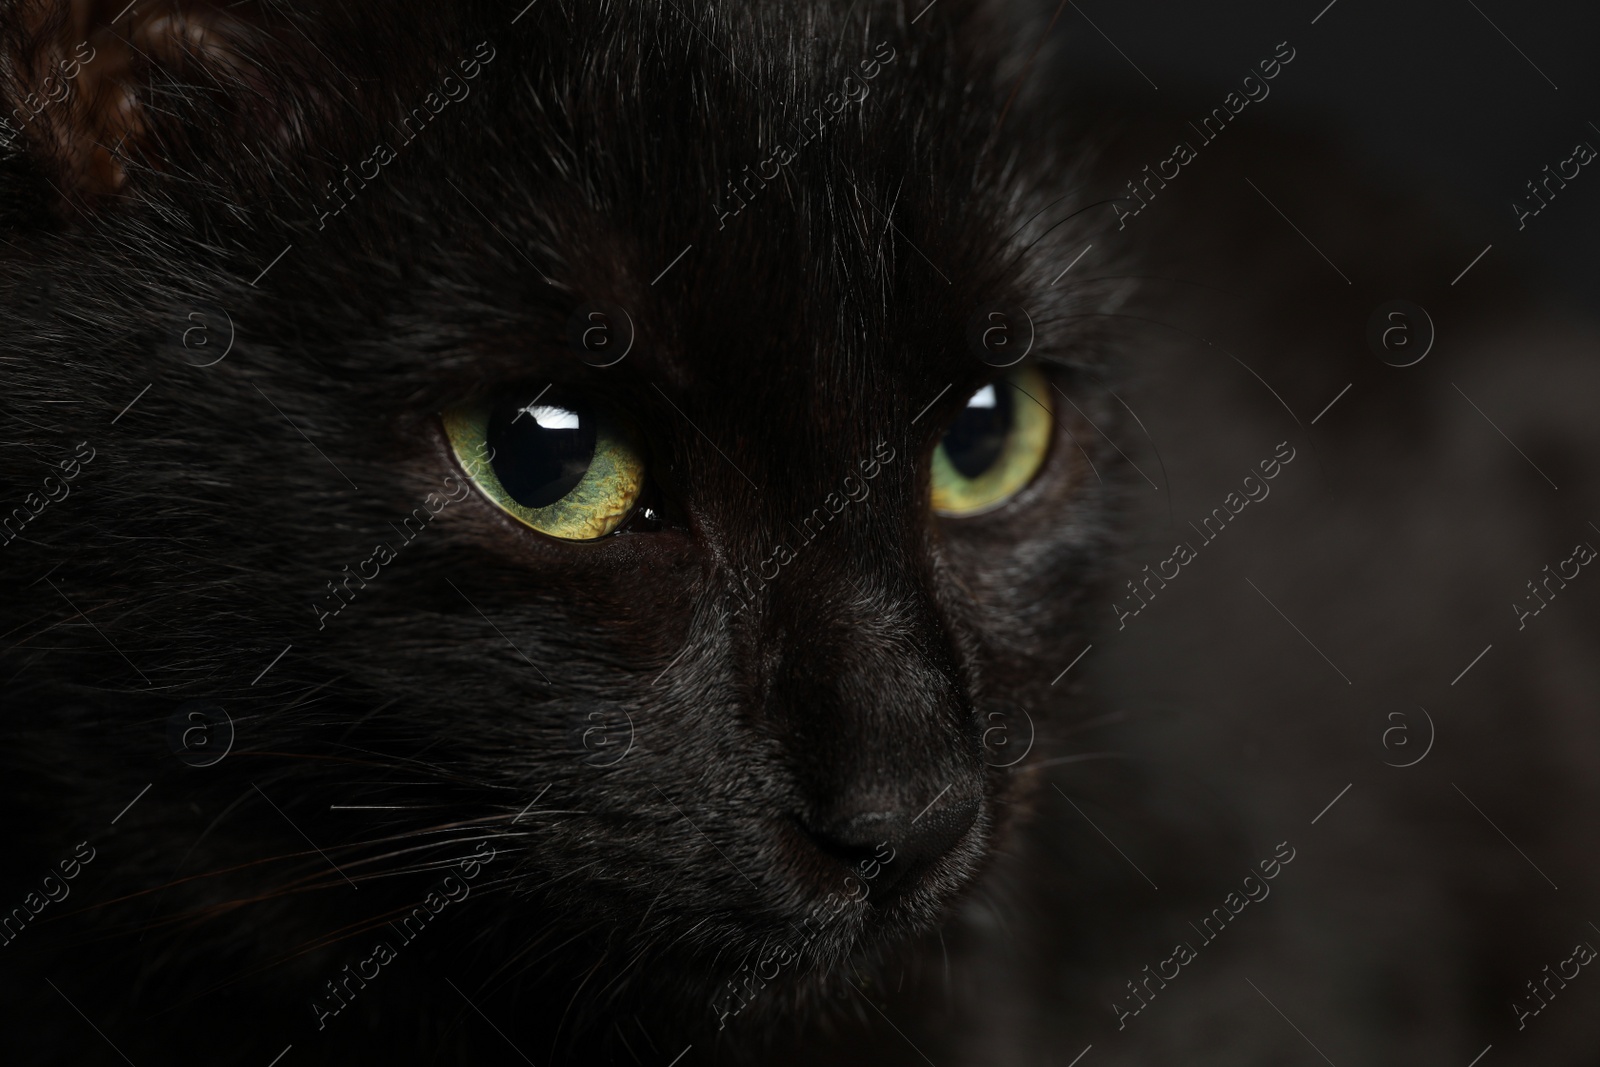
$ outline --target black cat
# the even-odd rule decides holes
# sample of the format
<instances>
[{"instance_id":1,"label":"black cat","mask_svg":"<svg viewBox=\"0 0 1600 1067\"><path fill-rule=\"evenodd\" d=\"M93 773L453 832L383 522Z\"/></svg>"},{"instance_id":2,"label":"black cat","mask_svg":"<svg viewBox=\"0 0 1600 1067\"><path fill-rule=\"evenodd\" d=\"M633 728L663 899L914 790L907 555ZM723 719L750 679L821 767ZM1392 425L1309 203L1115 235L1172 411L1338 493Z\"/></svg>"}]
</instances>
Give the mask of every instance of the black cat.
<instances>
[{"instance_id":1,"label":"black cat","mask_svg":"<svg viewBox=\"0 0 1600 1067\"><path fill-rule=\"evenodd\" d=\"M1397 634L1431 627L1459 555L1379 547L1351 529L1512 544L1528 529L1565 529L1594 486L1579 459L1559 467L1570 496L1536 520L1463 520L1450 487L1422 491L1430 451L1458 431L1431 418L1439 392L1344 351L1328 330L1424 275L1442 282L1422 299L1463 338L1530 311L1443 289L1461 248L1421 222L1404 255L1366 253L1404 207L1351 193L1333 255L1369 268L1347 292L1266 219L1213 210L1230 174L1198 164L1131 218L1127 188L1163 125L1067 97L1032 48L1052 12L962 0L908 3L300 5L39 1L4 13L3 330L4 788L12 831L0 922L9 1063L778 1063L1266 1063L1430 1061L1525 1037L1547 1062L1577 1063L1597 1046L1592 1012L1513 1017L1505 1005L1587 933L1453 795L1421 787L1448 756L1462 797L1518 816L1509 836L1560 868L1564 903L1593 889L1575 826L1592 825L1592 742L1552 769L1591 666L1543 696L1508 658L1476 666L1440 754L1397 785L1378 778L1371 717L1464 657L1440 635L1419 654L1395 653ZM1316 604L1362 673L1346 687L1283 626ZM1275 165L1284 184L1327 178L1326 160L1240 138L1233 166ZM1549 419L1539 458L1593 455L1577 415ZM1513 791L1567 780L1566 811L1536 827ZM1516 746L1497 739L1495 690L1530 701ZM1593 375L1547 327L1545 361L1578 391ZM1318 430L1298 416L1351 380L1355 390ZM1475 640L1492 616L1461 608L1449 623Z\"/></svg>"}]
</instances>

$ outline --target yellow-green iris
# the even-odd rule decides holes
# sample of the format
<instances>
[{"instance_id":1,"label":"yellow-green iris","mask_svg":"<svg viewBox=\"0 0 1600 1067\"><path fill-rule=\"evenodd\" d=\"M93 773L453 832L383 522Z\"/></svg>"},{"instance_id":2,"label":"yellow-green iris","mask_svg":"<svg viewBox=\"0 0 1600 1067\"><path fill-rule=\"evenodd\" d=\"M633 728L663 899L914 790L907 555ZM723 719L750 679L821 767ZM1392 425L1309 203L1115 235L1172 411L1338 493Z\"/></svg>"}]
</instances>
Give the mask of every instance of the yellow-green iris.
<instances>
[{"instance_id":1,"label":"yellow-green iris","mask_svg":"<svg viewBox=\"0 0 1600 1067\"><path fill-rule=\"evenodd\" d=\"M1029 364L1012 369L1004 377L976 391L947 430L932 458L931 489L933 508L938 514L955 517L978 515L1001 506L1031 482L1047 456L1051 440L1052 406L1048 382L1042 373Z\"/></svg>"},{"instance_id":2,"label":"yellow-green iris","mask_svg":"<svg viewBox=\"0 0 1600 1067\"><path fill-rule=\"evenodd\" d=\"M638 438L627 425L591 405L565 400L540 402L537 397L532 401L466 404L445 410L442 421L457 459L477 487L502 510L538 532L566 541L592 541L618 530L632 514L644 487L645 466Z\"/></svg>"}]
</instances>

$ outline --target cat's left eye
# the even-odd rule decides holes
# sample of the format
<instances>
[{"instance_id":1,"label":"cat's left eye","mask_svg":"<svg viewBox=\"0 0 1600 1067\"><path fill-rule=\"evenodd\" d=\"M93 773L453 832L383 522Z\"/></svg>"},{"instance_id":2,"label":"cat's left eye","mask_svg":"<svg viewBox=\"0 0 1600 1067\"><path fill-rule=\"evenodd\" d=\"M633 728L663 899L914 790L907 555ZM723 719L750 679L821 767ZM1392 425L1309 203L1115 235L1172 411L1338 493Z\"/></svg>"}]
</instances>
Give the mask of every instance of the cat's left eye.
<instances>
[{"instance_id":1,"label":"cat's left eye","mask_svg":"<svg viewBox=\"0 0 1600 1067\"><path fill-rule=\"evenodd\" d=\"M542 393L529 397L456 405L441 415L452 449L466 473L487 498L517 520L547 536L570 541L593 541L621 529L633 513L645 486L645 463L638 435L624 420L599 405L574 397L549 398Z\"/></svg>"},{"instance_id":2,"label":"cat's left eye","mask_svg":"<svg viewBox=\"0 0 1600 1067\"><path fill-rule=\"evenodd\" d=\"M931 492L934 511L943 516L964 517L985 513L1003 505L1031 482L1048 454L1051 439L1052 409L1048 381L1039 369L1024 364L975 392L944 434L932 457Z\"/></svg>"}]
</instances>

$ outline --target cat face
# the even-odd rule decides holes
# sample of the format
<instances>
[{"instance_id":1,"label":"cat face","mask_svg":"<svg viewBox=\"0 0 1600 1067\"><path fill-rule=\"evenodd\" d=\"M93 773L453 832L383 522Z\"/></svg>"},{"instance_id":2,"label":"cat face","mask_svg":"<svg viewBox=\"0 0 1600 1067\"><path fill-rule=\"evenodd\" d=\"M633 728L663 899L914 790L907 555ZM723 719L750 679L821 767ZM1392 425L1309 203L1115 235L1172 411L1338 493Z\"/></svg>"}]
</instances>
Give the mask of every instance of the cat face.
<instances>
[{"instance_id":1,"label":"cat face","mask_svg":"<svg viewBox=\"0 0 1600 1067\"><path fill-rule=\"evenodd\" d=\"M789 26L758 12L697 28L670 7L566 13L550 4L519 16L465 7L393 66L375 67L355 28L396 39L392 16L331 12L309 30L327 56L293 53L318 74L315 91L287 86L286 35L207 8L180 63L127 76L139 102L156 82L222 69L277 101L269 111L194 87L180 97L181 137L142 111L128 154L76 168L94 113L68 110L6 180L29 197L6 221L22 252L5 261L9 413L28 422L2 464L6 499L22 498L46 462L86 440L103 456L2 551L14 583L49 577L39 598L7 607L7 624L35 635L8 656L59 646L30 667L30 744L63 729L69 706L97 730L96 750L68 769L18 761L31 776L157 779L134 833L169 865L192 842L161 826L191 805L220 820L164 900L218 942L231 935L197 911L199 899L274 898L261 914L297 946L369 916L375 898L405 902L417 875L488 842L497 858L475 896L473 954L495 967L532 945L550 982L599 960L622 988L688 998L711 1027L819 984L840 961L935 926L974 882L1028 800L1031 771L1072 709L1062 682L1113 501L1097 429L1111 421L1109 283L1051 284L1102 223L1043 140L1027 95L995 130L1010 87L977 41L978 8L912 25L889 8L814 13L819 49L788 45ZM222 710L236 734L227 758L200 768L176 760L161 726L187 700ZM918 117L961 91L987 99L932 131ZM673 962L671 983L627 972L640 958ZM133 62L86 29L108 63Z\"/></svg>"}]
</instances>

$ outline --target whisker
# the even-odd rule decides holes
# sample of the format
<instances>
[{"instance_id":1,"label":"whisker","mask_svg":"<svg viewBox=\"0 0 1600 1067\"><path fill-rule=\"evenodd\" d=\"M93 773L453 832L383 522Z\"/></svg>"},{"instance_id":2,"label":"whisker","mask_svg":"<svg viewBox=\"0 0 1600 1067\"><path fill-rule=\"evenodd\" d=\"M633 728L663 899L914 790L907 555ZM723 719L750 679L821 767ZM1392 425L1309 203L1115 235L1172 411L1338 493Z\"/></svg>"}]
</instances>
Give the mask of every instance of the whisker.
<instances>
[{"instance_id":1,"label":"whisker","mask_svg":"<svg viewBox=\"0 0 1600 1067\"><path fill-rule=\"evenodd\" d=\"M1048 759L1027 765L1030 771L1035 771L1050 767L1085 762L1108 759L1135 759L1131 754L1119 752L1100 752L1098 753L1085 753Z\"/></svg>"},{"instance_id":2,"label":"whisker","mask_svg":"<svg viewBox=\"0 0 1600 1067\"><path fill-rule=\"evenodd\" d=\"M368 919L344 929L348 931L339 937L324 936L301 944L294 949L247 970L237 973L225 981L214 985L163 1009L155 1014L159 1016L181 1008L211 994L290 962L320 949L352 940L362 934L385 925L391 925L393 917L416 906L410 905L402 909ZM487 892L508 883L487 882L478 887L478 892Z\"/></svg>"},{"instance_id":3,"label":"whisker","mask_svg":"<svg viewBox=\"0 0 1600 1067\"><path fill-rule=\"evenodd\" d=\"M564 1028L567 1020L583 989L609 957L610 952L609 947L603 951L601 956L587 972L574 990L569 1002L560 1019L551 1039L550 1057L553 1061L558 1046L561 1032Z\"/></svg>"}]
</instances>

